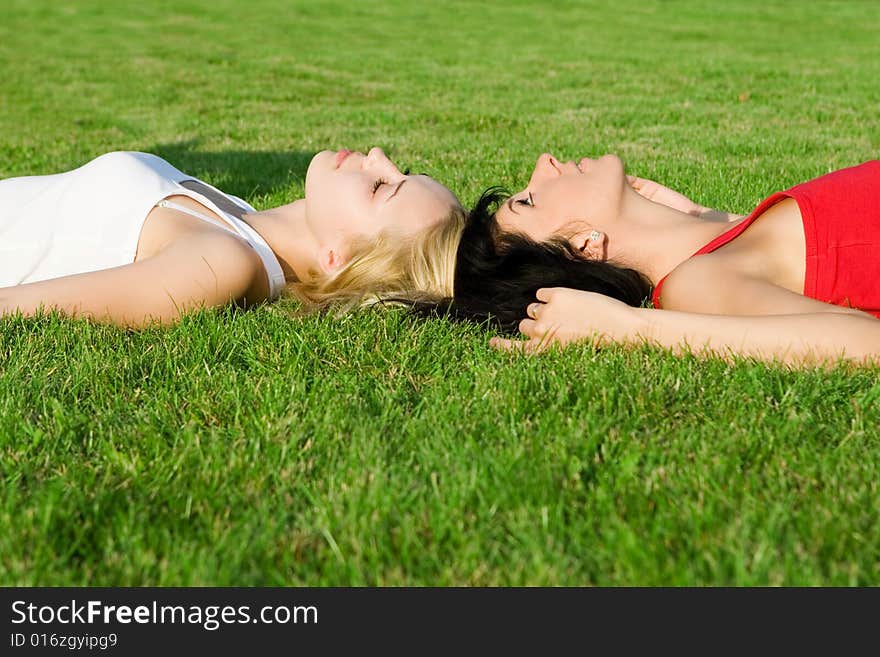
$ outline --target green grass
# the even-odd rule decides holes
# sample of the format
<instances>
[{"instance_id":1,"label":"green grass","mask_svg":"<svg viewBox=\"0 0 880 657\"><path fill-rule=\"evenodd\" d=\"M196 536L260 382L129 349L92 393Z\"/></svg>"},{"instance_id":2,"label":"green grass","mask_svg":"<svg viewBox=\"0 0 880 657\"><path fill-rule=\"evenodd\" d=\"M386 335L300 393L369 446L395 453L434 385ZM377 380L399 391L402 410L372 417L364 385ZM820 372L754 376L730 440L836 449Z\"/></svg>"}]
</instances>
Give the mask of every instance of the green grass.
<instances>
[{"instance_id":1,"label":"green grass","mask_svg":"<svg viewBox=\"0 0 880 657\"><path fill-rule=\"evenodd\" d=\"M294 317L290 302L245 313L207 312L188 317L178 327L134 333L54 317L0 320L0 585L358 585L362 584L741 585L880 585L880 380L877 368L792 371L758 364L675 358L659 350L575 347L534 359L494 353L484 330L373 310L343 319ZM141 2L5 0L0 31L0 177L68 170L109 149L154 151L179 167L265 208L299 195L310 154L324 148L382 146L403 165L438 176L469 202L489 184L523 185L539 152L550 150L562 158L617 151L633 172L660 180L708 205L742 213L771 191L880 154L880 15L874 2L558 2L475 3L208 1Z\"/></svg>"}]
</instances>

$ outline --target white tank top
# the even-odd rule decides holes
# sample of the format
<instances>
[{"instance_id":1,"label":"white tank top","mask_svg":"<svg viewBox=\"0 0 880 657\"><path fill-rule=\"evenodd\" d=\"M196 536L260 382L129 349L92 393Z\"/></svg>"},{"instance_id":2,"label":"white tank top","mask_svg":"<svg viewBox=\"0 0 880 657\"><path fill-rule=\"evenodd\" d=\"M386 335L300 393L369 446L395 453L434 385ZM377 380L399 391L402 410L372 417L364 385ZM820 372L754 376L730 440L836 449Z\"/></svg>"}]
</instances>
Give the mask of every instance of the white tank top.
<instances>
[{"instance_id":1,"label":"white tank top","mask_svg":"<svg viewBox=\"0 0 880 657\"><path fill-rule=\"evenodd\" d=\"M280 264L265 240L242 219L218 207L237 208L242 212L257 212L254 208L240 198L226 194L196 178L185 174L155 155L137 152L112 152L101 156L74 170L62 174L12 178L0 181L0 288L114 267L134 262L138 240L146 217L155 205L164 205L193 215L232 231L209 216L167 201L167 197L177 195L187 196L209 208L235 228L234 233L245 239L261 258L269 281L270 299L278 298L286 282ZM218 202L199 192L198 187L210 193Z\"/></svg>"}]
</instances>

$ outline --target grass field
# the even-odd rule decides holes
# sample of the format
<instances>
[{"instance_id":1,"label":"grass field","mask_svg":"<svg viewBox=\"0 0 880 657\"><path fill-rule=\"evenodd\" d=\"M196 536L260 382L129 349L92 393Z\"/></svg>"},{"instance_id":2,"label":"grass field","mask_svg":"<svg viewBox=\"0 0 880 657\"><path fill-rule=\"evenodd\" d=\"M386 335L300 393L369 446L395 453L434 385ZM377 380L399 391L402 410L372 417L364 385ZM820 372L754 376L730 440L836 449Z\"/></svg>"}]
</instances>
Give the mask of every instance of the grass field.
<instances>
[{"instance_id":1,"label":"grass field","mask_svg":"<svg viewBox=\"0 0 880 657\"><path fill-rule=\"evenodd\" d=\"M292 301L246 313L208 312L187 317L178 327L135 333L56 318L0 319L0 585L880 585L880 381L878 368L793 371L757 364L678 358L653 349L573 348L535 358L495 353L484 330L373 310L342 319L292 317ZM488 184L523 185L538 154L547 149L563 158L617 151L633 173L655 178L707 205L744 213L769 192L880 155L880 12L875 2L553 2L371 2L193 1L143 2L4 0L0 37L0 177L63 171L110 150L146 150L262 208L299 196L310 155L325 148L381 146L404 166L433 174L470 203Z\"/></svg>"}]
</instances>

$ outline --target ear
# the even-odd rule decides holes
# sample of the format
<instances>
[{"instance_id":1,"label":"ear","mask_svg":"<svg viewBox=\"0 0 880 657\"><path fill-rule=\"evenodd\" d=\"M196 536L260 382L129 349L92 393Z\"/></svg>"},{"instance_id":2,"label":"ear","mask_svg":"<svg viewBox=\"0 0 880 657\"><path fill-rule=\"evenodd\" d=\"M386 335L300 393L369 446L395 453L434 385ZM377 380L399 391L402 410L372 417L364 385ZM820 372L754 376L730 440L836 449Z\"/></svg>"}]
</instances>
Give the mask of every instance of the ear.
<instances>
[{"instance_id":1,"label":"ear","mask_svg":"<svg viewBox=\"0 0 880 657\"><path fill-rule=\"evenodd\" d=\"M342 253L340 249L330 248L325 248L321 253L319 260L322 271L327 274L333 274L343 267L348 261L348 257Z\"/></svg>"},{"instance_id":2,"label":"ear","mask_svg":"<svg viewBox=\"0 0 880 657\"><path fill-rule=\"evenodd\" d=\"M585 229L577 233L570 238L570 242L573 247L578 250L588 259L599 261L606 261L606 247L607 237L603 232L592 229Z\"/></svg>"}]
</instances>

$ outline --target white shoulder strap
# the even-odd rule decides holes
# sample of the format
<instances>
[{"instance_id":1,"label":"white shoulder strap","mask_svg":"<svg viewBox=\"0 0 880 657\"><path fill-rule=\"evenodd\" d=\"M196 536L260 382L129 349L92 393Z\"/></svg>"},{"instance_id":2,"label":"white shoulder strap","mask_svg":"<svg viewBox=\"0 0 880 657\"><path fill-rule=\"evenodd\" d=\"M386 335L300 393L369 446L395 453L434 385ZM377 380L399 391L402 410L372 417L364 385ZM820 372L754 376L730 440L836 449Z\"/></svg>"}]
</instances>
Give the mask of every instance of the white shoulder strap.
<instances>
[{"instance_id":1,"label":"white shoulder strap","mask_svg":"<svg viewBox=\"0 0 880 657\"><path fill-rule=\"evenodd\" d=\"M234 232L229 226L217 220L216 218L204 213L192 209L188 207L166 199L162 199L159 203L155 204L159 207L164 207L178 211L214 224L230 232Z\"/></svg>"},{"instance_id":2,"label":"white shoulder strap","mask_svg":"<svg viewBox=\"0 0 880 657\"><path fill-rule=\"evenodd\" d=\"M219 226L225 230L239 235L256 251L262 262L267 275L269 286L269 300L277 299L283 291L286 285L286 279L280 264L272 250L259 233L241 219L221 210L208 199L205 199L212 208L226 218L235 231L211 216L166 199L164 199L156 205L176 210Z\"/></svg>"}]
</instances>

